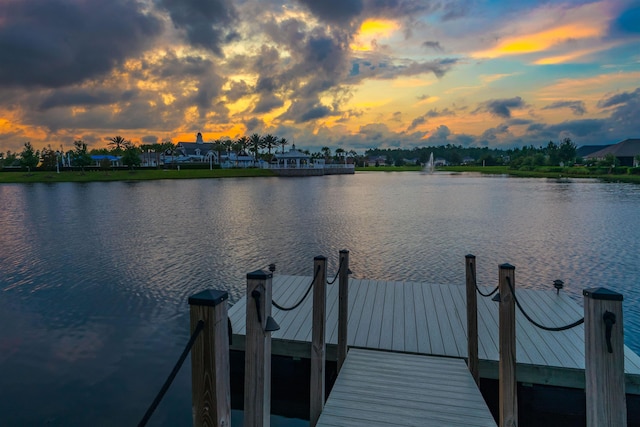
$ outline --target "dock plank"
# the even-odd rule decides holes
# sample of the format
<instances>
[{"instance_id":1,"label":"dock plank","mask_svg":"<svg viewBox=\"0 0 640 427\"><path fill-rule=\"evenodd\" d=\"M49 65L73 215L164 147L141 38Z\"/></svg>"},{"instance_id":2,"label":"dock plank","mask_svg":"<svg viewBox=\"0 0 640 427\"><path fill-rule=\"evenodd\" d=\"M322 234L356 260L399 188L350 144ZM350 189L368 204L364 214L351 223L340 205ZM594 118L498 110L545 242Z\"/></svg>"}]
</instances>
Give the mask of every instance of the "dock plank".
<instances>
[{"instance_id":1,"label":"dock plank","mask_svg":"<svg viewBox=\"0 0 640 427\"><path fill-rule=\"evenodd\" d=\"M466 294L462 286L407 282L388 282L378 280L349 278L349 346L373 349L462 358L466 357ZM564 332L549 332L538 329L517 313L517 355L518 372L524 372L527 382L570 387L584 387L584 329L582 325ZM312 303L310 295L296 310L284 312L274 308L271 313L282 328L272 334L275 354L297 357L307 357L310 352ZM544 291L516 288L517 295L526 311L541 324L552 326L558 326L570 323L584 316L582 307L566 294L557 295L552 290ZM497 378L498 349L498 304L489 298L478 296L478 346L482 377ZM281 304L292 305L300 299L312 281L311 277L278 275L273 278L273 297ZM229 311L234 336L232 349L244 349L246 297L242 297ZM627 392L640 395L640 357L625 346L625 370L627 377ZM337 286L328 286L327 305L327 341L329 348L337 343ZM485 294L492 289L480 286Z\"/></svg>"},{"instance_id":2,"label":"dock plank","mask_svg":"<svg viewBox=\"0 0 640 427\"><path fill-rule=\"evenodd\" d=\"M463 361L436 357L394 353L368 350L352 349L334 386L318 421L318 426L443 426L496 426L495 422Z\"/></svg>"}]
</instances>

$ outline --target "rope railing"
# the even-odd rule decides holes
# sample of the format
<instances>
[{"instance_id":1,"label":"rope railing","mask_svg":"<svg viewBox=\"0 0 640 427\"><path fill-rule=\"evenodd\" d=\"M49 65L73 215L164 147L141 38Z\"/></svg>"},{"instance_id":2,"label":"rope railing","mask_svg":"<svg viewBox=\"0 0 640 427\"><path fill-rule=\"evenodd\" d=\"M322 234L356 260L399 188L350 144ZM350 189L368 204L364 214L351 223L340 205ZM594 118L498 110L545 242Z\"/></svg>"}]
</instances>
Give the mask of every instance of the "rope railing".
<instances>
[{"instance_id":1,"label":"rope railing","mask_svg":"<svg viewBox=\"0 0 640 427\"><path fill-rule=\"evenodd\" d=\"M303 301L307 298L320 272L320 266L318 266L316 270L315 274L309 286L306 291L302 297L297 303L290 307L284 307L272 300L272 305L276 308L283 311L290 311L295 309L301 305Z\"/></svg>"},{"instance_id":2,"label":"rope railing","mask_svg":"<svg viewBox=\"0 0 640 427\"><path fill-rule=\"evenodd\" d=\"M174 367L165 382L141 420L138 425L138 427L142 427L146 425L152 415L171 385L176 376L200 333L204 327L204 320L199 320L188 342Z\"/></svg>"},{"instance_id":3,"label":"rope railing","mask_svg":"<svg viewBox=\"0 0 640 427\"><path fill-rule=\"evenodd\" d=\"M332 285L337 279L341 271L343 266L344 258L341 257L338 269L334 277L331 281L327 280L327 284L330 285Z\"/></svg>"},{"instance_id":4,"label":"rope railing","mask_svg":"<svg viewBox=\"0 0 640 427\"><path fill-rule=\"evenodd\" d=\"M518 307L519 311L524 315L527 320L535 326L543 330L555 332L567 330L580 325L584 323L584 317L570 324L558 327L551 327L545 326L537 322L528 315L521 305L517 298L509 277L506 277L506 280L517 307Z\"/></svg>"},{"instance_id":5,"label":"rope railing","mask_svg":"<svg viewBox=\"0 0 640 427\"><path fill-rule=\"evenodd\" d=\"M476 290L481 296L486 297L490 297L498 291L499 287L500 286L496 286L490 293L486 294L482 292L479 288L477 284L475 273L472 262L469 263L470 268L470 272L472 276L473 283Z\"/></svg>"}]
</instances>

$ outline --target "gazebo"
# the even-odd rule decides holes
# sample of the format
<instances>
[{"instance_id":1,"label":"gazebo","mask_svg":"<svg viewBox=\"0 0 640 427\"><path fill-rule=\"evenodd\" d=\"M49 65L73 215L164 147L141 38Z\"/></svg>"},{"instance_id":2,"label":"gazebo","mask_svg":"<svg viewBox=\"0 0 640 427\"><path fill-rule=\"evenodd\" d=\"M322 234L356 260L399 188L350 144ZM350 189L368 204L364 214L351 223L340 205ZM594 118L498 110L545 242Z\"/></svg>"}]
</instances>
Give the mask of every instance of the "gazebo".
<instances>
[{"instance_id":1,"label":"gazebo","mask_svg":"<svg viewBox=\"0 0 640 427\"><path fill-rule=\"evenodd\" d=\"M307 168L311 166L309 162L310 156L300 151L295 148L295 144L293 144L291 149L287 152L283 153L276 153L273 158L277 164L276 168L277 167L286 168Z\"/></svg>"}]
</instances>

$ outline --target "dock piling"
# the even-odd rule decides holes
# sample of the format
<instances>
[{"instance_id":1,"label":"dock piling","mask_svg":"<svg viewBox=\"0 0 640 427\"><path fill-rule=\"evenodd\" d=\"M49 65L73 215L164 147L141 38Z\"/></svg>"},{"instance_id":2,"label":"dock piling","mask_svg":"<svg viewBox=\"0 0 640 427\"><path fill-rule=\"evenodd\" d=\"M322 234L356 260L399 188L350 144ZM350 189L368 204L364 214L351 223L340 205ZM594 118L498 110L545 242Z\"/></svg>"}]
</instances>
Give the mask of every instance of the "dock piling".
<instances>
[{"instance_id":1,"label":"dock piling","mask_svg":"<svg viewBox=\"0 0 640 427\"><path fill-rule=\"evenodd\" d=\"M338 319L338 335L337 358L337 372L339 373L347 355L348 309L349 256L349 251L344 249L339 252L340 259L339 284Z\"/></svg>"},{"instance_id":2,"label":"dock piling","mask_svg":"<svg viewBox=\"0 0 640 427\"><path fill-rule=\"evenodd\" d=\"M627 414L625 390L624 361L624 339L623 328L622 295L604 288L597 288L583 290L585 321L585 383L587 427L608 426L627 426Z\"/></svg>"},{"instance_id":3,"label":"dock piling","mask_svg":"<svg viewBox=\"0 0 640 427\"><path fill-rule=\"evenodd\" d=\"M272 273L259 270L247 274L246 336L245 362L244 403L244 427L262 427L270 425L271 379L271 334L266 324L271 315L272 297Z\"/></svg>"},{"instance_id":4,"label":"dock piling","mask_svg":"<svg viewBox=\"0 0 640 427\"><path fill-rule=\"evenodd\" d=\"M475 262L476 256L469 254L465 256L466 268L466 296L467 318L467 340L468 344L467 359L468 368L477 385L479 386L479 369L478 346L477 300L476 287L476 267Z\"/></svg>"},{"instance_id":5,"label":"dock piling","mask_svg":"<svg viewBox=\"0 0 640 427\"><path fill-rule=\"evenodd\" d=\"M229 427L231 416L229 343L228 330L228 310L227 306L228 292L209 289L189 297L191 333L196 329L199 322L204 321L202 332L191 349L192 372L192 410L194 426L206 426Z\"/></svg>"},{"instance_id":6,"label":"dock piling","mask_svg":"<svg viewBox=\"0 0 640 427\"><path fill-rule=\"evenodd\" d=\"M314 259L313 300L312 325L312 333L310 369L310 426L315 427L324 406L325 396L325 362L326 358L325 345L326 298L326 257L317 255Z\"/></svg>"},{"instance_id":7,"label":"dock piling","mask_svg":"<svg viewBox=\"0 0 640 427\"><path fill-rule=\"evenodd\" d=\"M515 267L509 264L501 264L499 268L499 293L500 297L499 308L499 427L515 427L518 423L516 370L516 322L515 301L512 289L515 293Z\"/></svg>"}]
</instances>

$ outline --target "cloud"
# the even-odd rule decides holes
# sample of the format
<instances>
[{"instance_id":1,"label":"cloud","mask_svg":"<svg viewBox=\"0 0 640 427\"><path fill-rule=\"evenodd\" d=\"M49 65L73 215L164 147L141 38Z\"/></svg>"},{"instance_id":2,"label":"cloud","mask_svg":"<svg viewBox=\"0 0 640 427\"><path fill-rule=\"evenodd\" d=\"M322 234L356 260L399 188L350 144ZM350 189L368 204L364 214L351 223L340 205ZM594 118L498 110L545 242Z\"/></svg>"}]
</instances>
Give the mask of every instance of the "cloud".
<instances>
[{"instance_id":1,"label":"cloud","mask_svg":"<svg viewBox=\"0 0 640 427\"><path fill-rule=\"evenodd\" d=\"M598 108L605 108L622 104L625 104L629 102L636 101L640 98L640 88L636 88L633 92L625 92L613 95L605 99L598 102Z\"/></svg>"},{"instance_id":2,"label":"cloud","mask_svg":"<svg viewBox=\"0 0 640 427\"><path fill-rule=\"evenodd\" d=\"M584 115L586 112L586 107L584 101L558 101L541 108L544 110L555 109L568 108L572 111L574 115Z\"/></svg>"},{"instance_id":3,"label":"cloud","mask_svg":"<svg viewBox=\"0 0 640 427\"><path fill-rule=\"evenodd\" d=\"M495 116L503 118L511 118L511 110L525 107L525 104L522 98L518 96L517 97L506 99L502 99L490 100L482 103L474 112L481 111L486 111Z\"/></svg>"},{"instance_id":4,"label":"cloud","mask_svg":"<svg viewBox=\"0 0 640 427\"><path fill-rule=\"evenodd\" d=\"M0 19L0 86L44 87L55 88L62 87L107 74L130 57L137 55L150 45L162 30L162 25L158 18L144 12L140 3L126 0L91 2L76 0L21 0L0 2L0 15L10 17L4 21Z\"/></svg>"},{"instance_id":5,"label":"cloud","mask_svg":"<svg viewBox=\"0 0 640 427\"><path fill-rule=\"evenodd\" d=\"M305 6L316 16L323 21L336 24L346 24L350 22L361 14L364 8L363 0L325 0L321 1L313 0L299 0L297 1Z\"/></svg>"},{"instance_id":6,"label":"cloud","mask_svg":"<svg viewBox=\"0 0 640 427\"><path fill-rule=\"evenodd\" d=\"M430 48L432 49L439 52L443 52L444 50L438 41L426 41L422 43L423 48L424 47Z\"/></svg>"},{"instance_id":7,"label":"cloud","mask_svg":"<svg viewBox=\"0 0 640 427\"><path fill-rule=\"evenodd\" d=\"M175 27L184 32L188 41L192 46L206 49L218 56L222 56L222 46L240 37L235 29L237 13L231 0L157 0L157 5L167 11Z\"/></svg>"},{"instance_id":8,"label":"cloud","mask_svg":"<svg viewBox=\"0 0 640 427\"><path fill-rule=\"evenodd\" d=\"M413 130L422 124L427 123L428 119L432 118L448 116L454 116L456 113L448 108L446 108L440 111L436 109L431 109L426 113L414 119L410 125L407 129L409 131Z\"/></svg>"}]
</instances>

